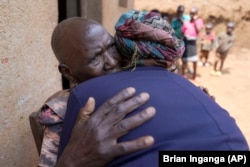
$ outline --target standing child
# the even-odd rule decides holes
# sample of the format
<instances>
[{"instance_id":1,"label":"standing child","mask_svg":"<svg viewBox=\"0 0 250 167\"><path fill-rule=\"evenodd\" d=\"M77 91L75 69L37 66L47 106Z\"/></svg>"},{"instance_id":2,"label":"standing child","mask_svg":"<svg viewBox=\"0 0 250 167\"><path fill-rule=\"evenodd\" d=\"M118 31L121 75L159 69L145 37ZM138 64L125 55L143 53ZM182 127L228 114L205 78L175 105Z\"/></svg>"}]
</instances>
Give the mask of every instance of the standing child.
<instances>
[{"instance_id":1,"label":"standing child","mask_svg":"<svg viewBox=\"0 0 250 167\"><path fill-rule=\"evenodd\" d=\"M197 46L196 42L200 31L203 27L203 19L199 18L198 15L198 9L195 7L193 7L190 12L191 19L189 21L185 21L183 24L182 29L183 35L184 33L185 51L182 58L182 74L185 78L186 76L186 71L188 68L188 62L190 62L193 64L193 68L192 79L195 80L196 78L196 74L198 57L197 50Z\"/></svg>"},{"instance_id":2,"label":"standing child","mask_svg":"<svg viewBox=\"0 0 250 167\"><path fill-rule=\"evenodd\" d=\"M175 32L176 37L182 40L183 40L184 34L183 36L182 27L184 22L190 20L190 15L186 14L184 14L185 12L185 7L183 5L179 5L177 8L176 13L172 20L171 19L171 24L172 28L176 31ZM178 63L178 67L175 72L177 73L181 73L181 66L179 66L181 63L181 59L179 59L177 65Z\"/></svg>"},{"instance_id":3,"label":"standing child","mask_svg":"<svg viewBox=\"0 0 250 167\"><path fill-rule=\"evenodd\" d=\"M215 36L213 32L212 31L213 25L211 23L207 23L205 27L205 31L201 36L201 44L200 59L200 63L199 61L198 65L209 66L210 66L209 62L208 61L210 50L211 52L214 47L215 40Z\"/></svg>"},{"instance_id":4,"label":"standing child","mask_svg":"<svg viewBox=\"0 0 250 167\"><path fill-rule=\"evenodd\" d=\"M234 36L233 32L235 25L233 22L229 22L227 25L226 30L226 32L223 32L218 35L217 41L216 58L214 63L214 67L212 73L212 75L215 75L220 76L223 68L224 63L229 51L232 46L235 39L235 34ZM217 68L218 63L220 63L220 64L219 68Z\"/></svg>"},{"instance_id":5,"label":"standing child","mask_svg":"<svg viewBox=\"0 0 250 167\"><path fill-rule=\"evenodd\" d=\"M177 38L182 39L183 39L183 37L182 26L184 22L190 20L190 16L186 14L184 14L185 10L185 7L182 5L180 5L177 7L176 16L172 19L171 24L172 28L175 30L175 34Z\"/></svg>"}]
</instances>

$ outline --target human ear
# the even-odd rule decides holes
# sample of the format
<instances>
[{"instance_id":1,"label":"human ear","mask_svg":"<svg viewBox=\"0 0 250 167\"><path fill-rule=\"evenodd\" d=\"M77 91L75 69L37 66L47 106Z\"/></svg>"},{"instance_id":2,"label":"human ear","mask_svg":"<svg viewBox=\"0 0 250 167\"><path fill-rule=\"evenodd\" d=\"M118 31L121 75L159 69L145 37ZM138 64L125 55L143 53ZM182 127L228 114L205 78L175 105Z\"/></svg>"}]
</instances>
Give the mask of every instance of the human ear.
<instances>
[{"instance_id":1,"label":"human ear","mask_svg":"<svg viewBox=\"0 0 250 167\"><path fill-rule=\"evenodd\" d=\"M65 64L59 64L58 67L59 72L68 80L72 83L77 83L76 79L72 73L69 67Z\"/></svg>"}]
</instances>

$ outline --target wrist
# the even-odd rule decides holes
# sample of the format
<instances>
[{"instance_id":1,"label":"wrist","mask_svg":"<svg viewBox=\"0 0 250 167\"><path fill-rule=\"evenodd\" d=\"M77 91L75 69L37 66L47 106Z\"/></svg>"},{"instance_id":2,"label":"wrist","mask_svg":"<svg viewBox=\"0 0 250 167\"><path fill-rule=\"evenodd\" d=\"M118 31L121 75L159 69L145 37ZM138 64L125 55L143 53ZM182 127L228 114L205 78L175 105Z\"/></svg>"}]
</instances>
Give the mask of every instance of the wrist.
<instances>
[{"instance_id":1,"label":"wrist","mask_svg":"<svg viewBox=\"0 0 250 167\"><path fill-rule=\"evenodd\" d=\"M58 160L58 161L55 167L77 167L81 166L88 167L100 167L104 166L104 164L102 160L96 156L97 154L90 153L92 152L86 150L90 150L86 148L82 150L81 148L71 147L69 143L68 149L67 146L64 151Z\"/></svg>"}]
</instances>

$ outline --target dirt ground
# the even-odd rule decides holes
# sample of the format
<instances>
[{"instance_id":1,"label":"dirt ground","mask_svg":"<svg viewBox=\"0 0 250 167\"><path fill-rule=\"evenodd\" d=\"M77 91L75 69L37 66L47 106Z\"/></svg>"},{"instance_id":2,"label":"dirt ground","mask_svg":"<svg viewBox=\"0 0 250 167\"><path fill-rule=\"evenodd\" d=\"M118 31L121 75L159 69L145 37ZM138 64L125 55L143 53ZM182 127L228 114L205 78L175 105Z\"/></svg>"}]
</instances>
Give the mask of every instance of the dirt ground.
<instances>
[{"instance_id":1,"label":"dirt ground","mask_svg":"<svg viewBox=\"0 0 250 167\"><path fill-rule=\"evenodd\" d=\"M225 62L223 73L221 77L214 76L210 74L212 70L212 66L208 67L200 66L198 68L198 73L199 77L197 81L192 83L197 85L201 85L208 88L210 94L214 95L216 102L228 111L232 117L234 117L238 125L241 129L247 140L250 146L250 121L249 123L250 115L250 94L249 90L250 84L250 73L247 71L250 66L250 50L242 48L234 48L234 51L231 52ZM213 63L215 55L213 51L210 55L209 62Z\"/></svg>"}]
</instances>

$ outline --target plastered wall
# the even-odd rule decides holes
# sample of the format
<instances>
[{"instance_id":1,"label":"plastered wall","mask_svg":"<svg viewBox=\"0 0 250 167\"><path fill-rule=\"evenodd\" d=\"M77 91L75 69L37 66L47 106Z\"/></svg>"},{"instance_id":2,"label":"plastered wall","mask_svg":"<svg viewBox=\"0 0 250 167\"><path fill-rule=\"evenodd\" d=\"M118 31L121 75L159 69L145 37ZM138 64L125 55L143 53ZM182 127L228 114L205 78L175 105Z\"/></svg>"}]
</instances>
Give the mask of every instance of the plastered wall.
<instances>
[{"instance_id":1,"label":"plastered wall","mask_svg":"<svg viewBox=\"0 0 250 167\"><path fill-rule=\"evenodd\" d=\"M54 56L50 46L50 40L52 32L57 23L58 17L57 4L57 0L0 0L0 124L0 167L26 167L37 166L38 155L29 125L28 117L30 113L37 110L46 99L50 95L61 88L61 78L57 70L57 61ZM97 9L101 16L94 16L100 18L105 27L112 33L114 25L121 13L129 9L133 9L133 0L122 0L118 1L108 0L102 0L102 7ZM87 6L92 11L96 10L95 4L88 4L93 1L82 1L82 13ZM126 6L119 6L120 3Z\"/></svg>"},{"instance_id":2,"label":"plastered wall","mask_svg":"<svg viewBox=\"0 0 250 167\"><path fill-rule=\"evenodd\" d=\"M57 61L54 56L50 46L50 39L53 28L56 26L58 17L57 14L57 0L0 0L0 125L0 167L29 167L37 165L38 155L30 129L28 120L28 116L31 112L36 111L48 96L61 88L60 74L57 71Z\"/></svg>"},{"instance_id":3,"label":"plastered wall","mask_svg":"<svg viewBox=\"0 0 250 167\"><path fill-rule=\"evenodd\" d=\"M102 10L102 23L107 30L113 35L115 31L114 28L114 26L117 21L121 15L123 13L129 10L134 8L134 0L102 0L103 7Z\"/></svg>"}]
</instances>

